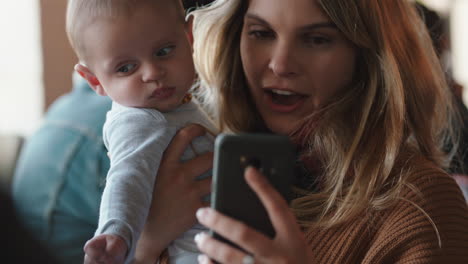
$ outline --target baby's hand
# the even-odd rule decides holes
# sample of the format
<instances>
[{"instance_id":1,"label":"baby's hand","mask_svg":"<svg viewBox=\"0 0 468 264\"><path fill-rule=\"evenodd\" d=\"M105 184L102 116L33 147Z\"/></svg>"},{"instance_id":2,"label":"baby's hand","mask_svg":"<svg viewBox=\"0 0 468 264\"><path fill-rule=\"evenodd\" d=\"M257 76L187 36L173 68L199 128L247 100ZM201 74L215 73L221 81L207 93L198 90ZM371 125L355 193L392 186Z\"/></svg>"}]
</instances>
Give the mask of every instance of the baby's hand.
<instances>
[{"instance_id":1,"label":"baby's hand","mask_svg":"<svg viewBox=\"0 0 468 264\"><path fill-rule=\"evenodd\" d=\"M120 236L114 235L104 234L93 238L86 243L84 247L85 257L84 264L120 264L124 263L125 258L127 251L127 246L124 240Z\"/></svg>"}]
</instances>

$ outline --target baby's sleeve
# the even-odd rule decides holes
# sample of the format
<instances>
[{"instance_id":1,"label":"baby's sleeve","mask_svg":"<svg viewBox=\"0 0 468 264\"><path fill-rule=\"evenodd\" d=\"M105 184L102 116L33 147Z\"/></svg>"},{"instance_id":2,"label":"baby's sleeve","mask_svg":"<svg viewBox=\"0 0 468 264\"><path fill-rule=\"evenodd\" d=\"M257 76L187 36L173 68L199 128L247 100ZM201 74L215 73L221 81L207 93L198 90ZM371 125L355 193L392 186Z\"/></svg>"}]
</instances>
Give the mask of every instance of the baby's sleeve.
<instances>
[{"instance_id":1,"label":"baby's sleeve","mask_svg":"<svg viewBox=\"0 0 468 264\"><path fill-rule=\"evenodd\" d=\"M104 234L120 235L126 242L128 247L127 259L132 260L136 244L144 225L152 199L153 188L162 156L164 152L176 131L175 127L170 127L163 115L155 111L129 108L128 110L121 111L115 116L109 115L104 128L104 140L109 152L111 162L110 169L107 175L106 182L101 202L98 228L95 235Z\"/></svg>"}]
</instances>

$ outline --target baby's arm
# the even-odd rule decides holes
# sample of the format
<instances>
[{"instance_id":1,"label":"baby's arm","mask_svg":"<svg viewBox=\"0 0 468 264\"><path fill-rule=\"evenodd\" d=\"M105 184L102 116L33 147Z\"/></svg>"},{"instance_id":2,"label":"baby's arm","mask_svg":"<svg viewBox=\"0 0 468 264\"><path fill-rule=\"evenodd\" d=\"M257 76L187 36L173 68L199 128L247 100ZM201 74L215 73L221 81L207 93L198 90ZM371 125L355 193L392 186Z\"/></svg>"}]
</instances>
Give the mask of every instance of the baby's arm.
<instances>
[{"instance_id":1,"label":"baby's arm","mask_svg":"<svg viewBox=\"0 0 468 264\"><path fill-rule=\"evenodd\" d=\"M132 258L134 249L148 214L155 180L162 154L175 133L175 129L168 126L163 116L140 109L128 109L128 111L120 112L118 116L109 118L109 122L106 121L104 139L111 156L111 167L109 171L101 203L99 225L96 235L118 235L118 239L123 239L127 249L125 253L127 259Z\"/></svg>"}]
</instances>

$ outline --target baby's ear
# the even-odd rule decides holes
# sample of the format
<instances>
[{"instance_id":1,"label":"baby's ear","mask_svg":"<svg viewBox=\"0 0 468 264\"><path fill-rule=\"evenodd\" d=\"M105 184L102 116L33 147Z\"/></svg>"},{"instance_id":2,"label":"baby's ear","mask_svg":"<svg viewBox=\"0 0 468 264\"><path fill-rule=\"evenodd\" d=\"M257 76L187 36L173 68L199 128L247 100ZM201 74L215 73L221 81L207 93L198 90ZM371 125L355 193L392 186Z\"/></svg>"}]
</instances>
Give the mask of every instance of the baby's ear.
<instances>
[{"instance_id":1,"label":"baby's ear","mask_svg":"<svg viewBox=\"0 0 468 264\"><path fill-rule=\"evenodd\" d=\"M190 43L190 45L193 45L193 41L194 42L192 29L193 25L193 15L190 15L185 23L185 29L187 37Z\"/></svg>"},{"instance_id":2,"label":"baby's ear","mask_svg":"<svg viewBox=\"0 0 468 264\"><path fill-rule=\"evenodd\" d=\"M108 95L107 94L97 78L94 74L89 68L82 64L76 64L74 68L77 73L83 78L87 81L91 88L98 94L104 96Z\"/></svg>"}]
</instances>

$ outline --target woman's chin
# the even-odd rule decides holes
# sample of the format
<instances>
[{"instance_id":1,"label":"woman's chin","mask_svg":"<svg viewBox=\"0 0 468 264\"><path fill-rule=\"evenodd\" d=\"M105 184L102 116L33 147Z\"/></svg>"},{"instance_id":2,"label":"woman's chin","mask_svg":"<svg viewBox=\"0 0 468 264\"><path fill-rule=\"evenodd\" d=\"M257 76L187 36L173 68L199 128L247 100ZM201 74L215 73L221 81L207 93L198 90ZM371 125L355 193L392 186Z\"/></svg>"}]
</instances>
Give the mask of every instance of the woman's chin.
<instances>
[{"instance_id":1,"label":"woman's chin","mask_svg":"<svg viewBox=\"0 0 468 264\"><path fill-rule=\"evenodd\" d=\"M268 126L269 130L276 134L283 135L288 135L292 133L294 131L295 125L291 123L285 122L275 122L273 123L267 123L267 128Z\"/></svg>"}]
</instances>

